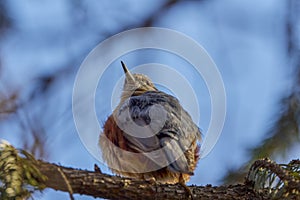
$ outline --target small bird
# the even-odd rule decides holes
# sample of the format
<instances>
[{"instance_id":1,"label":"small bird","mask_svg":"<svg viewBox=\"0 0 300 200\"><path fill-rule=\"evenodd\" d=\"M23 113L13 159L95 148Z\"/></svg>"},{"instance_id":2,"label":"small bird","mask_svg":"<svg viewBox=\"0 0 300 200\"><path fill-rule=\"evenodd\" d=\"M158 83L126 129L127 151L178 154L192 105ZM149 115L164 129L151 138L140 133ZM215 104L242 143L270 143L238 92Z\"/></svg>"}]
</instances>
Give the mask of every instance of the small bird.
<instances>
[{"instance_id":1,"label":"small bird","mask_svg":"<svg viewBox=\"0 0 300 200\"><path fill-rule=\"evenodd\" d=\"M125 64L121 61L122 66L126 76L120 101L112 113L105 122L103 128L103 133L100 134L99 143L103 160L107 163L109 168L116 174L143 180L148 180L156 183L171 184L179 183L188 189L185 183L189 180L195 169L199 158L199 153L200 145L198 144L201 139L201 132L188 113L183 108L175 97L158 90L150 79L146 76L142 74L131 74Z\"/></svg>"}]
</instances>

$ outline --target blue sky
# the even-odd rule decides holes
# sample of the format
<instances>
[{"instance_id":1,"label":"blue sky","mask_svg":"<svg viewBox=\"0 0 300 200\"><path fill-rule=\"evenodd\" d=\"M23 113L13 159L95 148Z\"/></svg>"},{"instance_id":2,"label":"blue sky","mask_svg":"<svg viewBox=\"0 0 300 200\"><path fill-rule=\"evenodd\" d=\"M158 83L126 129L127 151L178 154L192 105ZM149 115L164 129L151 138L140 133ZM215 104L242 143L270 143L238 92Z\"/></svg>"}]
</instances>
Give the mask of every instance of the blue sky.
<instances>
[{"instance_id":1,"label":"blue sky","mask_svg":"<svg viewBox=\"0 0 300 200\"><path fill-rule=\"evenodd\" d=\"M247 158L246 149L259 143L274 121L274 117L278 111L278 104L280 99L288 90L291 84L291 69L288 65L285 47L285 34L284 27L286 6L284 1L274 0L257 1L215 0L211 1L201 1L183 2L167 11L155 21L154 26L169 28L179 31L191 37L204 47L217 65L224 81L227 98L227 113L225 125L219 141L209 156L200 161L195 174L190 183L199 185L212 184L217 184L228 168L240 166ZM50 152L49 161L78 168L91 169L97 161L90 155L81 142L77 134L72 119L61 117L71 103L73 85L77 69L91 50L104 39L104 33L111 32L128 24L142 20L161 5L161 1L144 0L143 2L126 0L117 2L108 0L77 2L82 4L83 10L68 1L52 0L25 2L11 0L6 2L9 14L15 24L14 28L1 41L1 61L5 69L1 78L1 87L24 88L31 83L36 76L53 72L67 65L72 65L72 71L61 79L51 100L56 111L52 116L58 120L47 131L47 148ZM158 62L171 65L177 70L191 77L191 85L199 91L205 90L204 85L198 82L197 77L193 77L193 72L181 61L167 55L145 51L126 56L132 66L150 62ZM18 148L22 143L19 137L10 133L19 131L9 126L0 128L0 137L6 139ZM202 101L200 127L207 129L209 111L206 107L209 100L207 92L199 93L199 97ZM121 70L116 72L117 61L107 72L105 80L113 82L106 87L110 89L122 74ZM36 195L42 199L67 198L67 194L50 190L46 190L43 195ZM96 104L99 121L105 120L110 111L110 107L101 107ZM299 146L293 148L286 160L295 157L299 157ZM76 199L93 199L88 197L75 196ZM101 168L108 172L104 166L99 164Z\"/></svg>"}]
</instances>

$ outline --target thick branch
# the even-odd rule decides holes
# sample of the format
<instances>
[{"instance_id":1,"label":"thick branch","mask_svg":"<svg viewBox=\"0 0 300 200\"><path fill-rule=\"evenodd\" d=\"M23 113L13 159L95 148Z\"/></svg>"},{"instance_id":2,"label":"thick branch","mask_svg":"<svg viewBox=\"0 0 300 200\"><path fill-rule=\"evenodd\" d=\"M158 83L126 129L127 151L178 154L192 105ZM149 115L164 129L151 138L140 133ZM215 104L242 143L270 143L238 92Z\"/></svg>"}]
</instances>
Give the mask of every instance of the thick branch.
<instances>
[{"instance_id":1,"label":"thick branch","mask_svg":"<svg viewBox=\"0 0 300 200\"><path fill-rule=\"evenodd\" d=\"M185 199L187 194L181 185L164 185L152 184L148 182L104 174L100 172L96 172L70 168L60 166L42 161L38 161L38 169L48 178L45 184L46 187L61 191L70 192L68 185L71 186L71 191L74 193L110 199ZM189 188L193 191L194 199L266 199L261 196L259 196L253 191L252 187L245 185L238 185L214 187L209 185L207 186L190 186Z\"/></svg>"},{"instance_id":2,"label":"thick branch","mask_svg":"<svg viewBox=\"0 0 300 200\"><path fill-rule=\"evenodd\" d=\"M32 155L23 150L18 150L5 141L0 142L0 198L5 199L28 198L32 192L46 188L50 188L70 193L71 200L74 193L110 199L186 199L190 195L182 185L162 185L140 180L102 174L99 168L95 165L95 171L83 170L65 167L35 159ZM214 187L210 185L204 186L190 186L189 189L193 195L193 199L260 199L260 200L273 198L282 199L299 199L300 167L300 160L293 160L287 164L278 164L268 159L256 161L252 166L244 184Z\"/></svg>"}]
</instances>

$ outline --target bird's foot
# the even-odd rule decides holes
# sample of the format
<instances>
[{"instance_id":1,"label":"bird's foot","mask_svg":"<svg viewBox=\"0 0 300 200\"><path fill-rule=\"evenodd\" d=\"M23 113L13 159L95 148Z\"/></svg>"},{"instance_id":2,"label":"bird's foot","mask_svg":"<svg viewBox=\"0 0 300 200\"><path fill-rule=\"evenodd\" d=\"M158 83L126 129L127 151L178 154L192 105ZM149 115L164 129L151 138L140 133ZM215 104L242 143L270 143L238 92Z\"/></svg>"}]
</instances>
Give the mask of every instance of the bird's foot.
<instances>
[{"instance_id":1,"label":"bird's foot","mask_svg":"<svg viewBox=\"0 0 300 200\"><path fill-rule=\"evenodd\" d=\"M191 198L193 200L193 194L190 188L186 185L182 175L181 173L179 179L179 184L183 187L187 194L188 198Z\"/></svg>"},{"instance_id":2,"label":"bird's foot","mask_svg":"<svg viewBox=\"0 0 300 200\"><path fill-rule=\"evenodd\" d=\"M143 179L148 182L149 182L153 185L156 184L156 180L155 177L152 176L147 174L144 174Z\"/></svg>"}]
</instances>

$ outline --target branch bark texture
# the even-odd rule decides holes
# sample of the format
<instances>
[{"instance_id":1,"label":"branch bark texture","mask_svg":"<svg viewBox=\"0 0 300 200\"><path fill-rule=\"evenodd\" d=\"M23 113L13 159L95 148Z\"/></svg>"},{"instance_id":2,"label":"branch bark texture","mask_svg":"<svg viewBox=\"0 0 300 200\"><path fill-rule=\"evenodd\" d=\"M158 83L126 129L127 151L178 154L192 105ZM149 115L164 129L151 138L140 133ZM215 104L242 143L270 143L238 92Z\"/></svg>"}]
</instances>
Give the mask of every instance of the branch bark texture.
<instances>
[{"instance_id":1,"label":"branch bark texture","mask_svg":"<svg viewBox=\"0 0 300 200\"><path fill-rule=\"evenodd\" d=\"M134 179L104 174L99 171L89 171L65 167L49 163L42 161L38 161L38 168L47 178L45 183L46 187L75 194L74 193L109 199L177 199L187 199L187 194L184 188L180 185L170 185L154 184L146 181L134 180ZM257 194L250 185L237 184L237 185L224 186L214 187L210 185L204 186L189 186L189 187L193 193L193 199L250 199L254 200L259 199L267 199L262 196Z\"/></svg>"}]
</instances>

